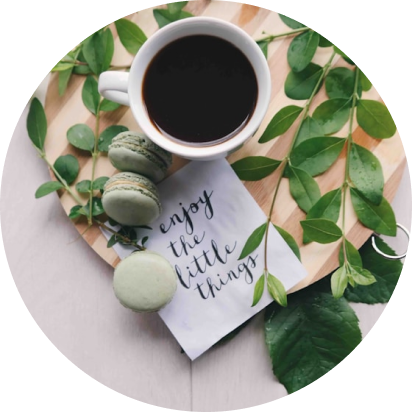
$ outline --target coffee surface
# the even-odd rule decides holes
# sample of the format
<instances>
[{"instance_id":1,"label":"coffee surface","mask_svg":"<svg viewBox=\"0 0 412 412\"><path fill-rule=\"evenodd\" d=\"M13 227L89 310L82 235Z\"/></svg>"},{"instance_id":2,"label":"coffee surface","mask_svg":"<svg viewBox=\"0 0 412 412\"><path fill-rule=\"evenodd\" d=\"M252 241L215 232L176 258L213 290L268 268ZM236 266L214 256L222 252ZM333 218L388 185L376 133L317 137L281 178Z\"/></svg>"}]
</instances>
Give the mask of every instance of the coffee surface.
<instances>
[{"instance_id":1,"label":"coffee surface","mask_svg":"<svg viewBox=\"0 0 412 412\"><path fill-rule=\"evenodd\" d=\"M256 75L250 62L241 51L229 42L214 36L196 35L181 38L172 42L163 48L153 59L146 72L143 84L143 98L149 115L154 125L165 135L190 144L205 144L231 137L246 125L255 108L258 91Z\"/></svg>"}]
</instances>

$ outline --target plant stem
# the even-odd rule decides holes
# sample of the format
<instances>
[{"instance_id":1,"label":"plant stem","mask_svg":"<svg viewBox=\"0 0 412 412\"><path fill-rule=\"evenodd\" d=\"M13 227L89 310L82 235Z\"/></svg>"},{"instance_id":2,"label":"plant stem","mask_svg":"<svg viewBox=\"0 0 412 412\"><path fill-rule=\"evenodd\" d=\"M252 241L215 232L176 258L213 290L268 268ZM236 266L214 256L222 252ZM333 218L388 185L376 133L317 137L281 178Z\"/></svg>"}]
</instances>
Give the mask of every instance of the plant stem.
<instances>
[{"instance_id":1,"label":"plant stem","mask_svg":"<svg viewBox=\"0 0 412 412\"><path fill-rule=\"evenodd\" d=\"M343 248L344 262L346 265L347 261L346 238L345 229L346 207L346 202L347 192L350 184L349 167L349 159L353 141L352 137L354 117L357 102L359 98L357 91L358 91L359 78L359 70L357 66L355 69L355 79L353 92L352 97L352 104L350 112L349 130L347 137L347 149L346 154L345 173L344 182L342 186L342 222L343 244L342 242Z\"/></svg>"},{"instance_id":2,"label":"plant stem","mask_svg":"<svg viewBox=\"0 0 412 412\"><path fill-rule=\"evenodd\" d=\"M265 264L264 269L266 273L268 270L268 265L267 261L268 253L268 240L269 228L275 203L278 193L281 181L284 176L287 164L290 164L290 156L293 150L304 120L307 118L309 110L314 98L317 93L320 86L322 82L326 76L329 70L336 53L334 52L328 61L325 65L322 70L322 74L319 79L310 97L307 101L302 112L298 126L296 130L293 138L286 155L283 159L281 165L281 170L277 184L275 189L267 219L267 225L265 235L265 243L264 260Z\"/></svg>"},{"instance_id":3,"label":"plant stem","mask_svg":"<svg viewBox=\"0 0 412 412\"><path fill-rule=\"evenodd\" d=\"M307 27L303 27L301 28L295 29L288 32L286 32L274 35L270 35L264 38L257 40L257 42L266 41L270 42L278 38L296 34L300 33L305 32L312 29Z\"/></svg>"}]
</instances>

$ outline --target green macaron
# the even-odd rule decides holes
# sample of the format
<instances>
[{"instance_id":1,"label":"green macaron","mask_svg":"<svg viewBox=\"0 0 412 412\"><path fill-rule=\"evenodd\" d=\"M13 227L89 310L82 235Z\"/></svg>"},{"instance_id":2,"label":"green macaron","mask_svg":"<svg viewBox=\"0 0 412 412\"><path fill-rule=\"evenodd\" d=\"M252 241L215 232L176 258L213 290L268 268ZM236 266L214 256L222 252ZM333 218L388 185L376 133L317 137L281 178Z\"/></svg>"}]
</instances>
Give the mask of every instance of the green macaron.
<instances>
[{"instance_id":1,"label":"green macaron","mask_svg":"<svg viewBox=\"0 0 412 412\"><path fill-rule=\"evenodd\" d=\"M148 251L140 251L131 254L120 262L117 266L114 273L113 284L114 291L116 296L122 305L137 312L153 312L159 310L171 301L175 293L177 286L177 276L175 271L169 262L164 258L156 253Z\"/></svg>"},{"instance_id":2,"label":"green macaron","mask_svg":"<svg viewBox=\"0 0 412 412\"><path fill-rule=\"evenodd\" d=\"M148 225L157 219L161 212L161 206L157 189L155 185L147 178L139 174L128 172L123 172L115 175L106 182L102 199L103 208L108 216L122 225L131 226L135 226Z\"/></svg>"},{"instance_id":3,"label":"green macaron","mask_svg":"<svg viewBox=\"0 0 412 412\"><path fill-rule=\"evenodd\" d=\"M128 131L119 134L113 139L108 152L109 158L114 167L121 171L128 171L141 174L149 178L155 183L160 181L166 176L167 170L172 165L172 155L151 141L148 137L141 133Z\"/></svg>"}]
</instances>

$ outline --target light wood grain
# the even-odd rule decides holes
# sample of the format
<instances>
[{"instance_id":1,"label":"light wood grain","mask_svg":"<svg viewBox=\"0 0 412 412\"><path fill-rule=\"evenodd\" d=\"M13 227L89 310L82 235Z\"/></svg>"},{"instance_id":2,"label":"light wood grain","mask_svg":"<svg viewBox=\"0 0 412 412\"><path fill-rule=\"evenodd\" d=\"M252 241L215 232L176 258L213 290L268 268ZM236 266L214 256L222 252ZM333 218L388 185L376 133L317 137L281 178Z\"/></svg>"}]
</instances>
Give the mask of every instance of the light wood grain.
<instances>
[{"instance_id":1,"label":"light wood grain","mask_svg":"<svg viewBox=\"0 0 412 412\"><path fill-rule=\"evenodd\" d=\"M63 98L57 95L57 75L53 75L46 100L46 112L49 123L49 132L46 144L46 152L52 161L62 154L73 153L80 159L81 170L77 180L90 179L91 173L92 161L89 155L70 146L65 137L68 128L76 123L86 123L93 128L94 118L82 104L81 99L82 78L74 76ZM231 163L246 156L255 155L267 156L280 159L286 154L297 125L296 123L282 136L266 144L258 144L258 139L275 113L281 108L289 104L303 105L305 101L293 101L284 94L283 85L289 70L286 53L292 38L281 38L272 43L269 48L268 62L272 76L272 96L269 109L257 133L242 149L227 158ZM314 243L302 246L302 229L299 222L306 216L297 206L289 192L288 183L285 178L280 185L279 195L272 216L272 221L290 232L296 239L301 249L302 262L308 272L308 277L292 290L297 290L330 273L338 264L338 243L327 245ZM196 15L217 17L238 25L254 38L259 40L263 32L278 33L289 31L276 13L249 5L229 2L212 2L203 0L189 3L187 8ZM406 161L404 151L398 133L392 139L378 140L370 138L355 123L354 140L371 150L381 161L385 179L385 195L390 202L395 195ZM256 182L246 182L245 186L263 210L268 213L274 189L278 176L276 172L266 179ZM114 267L120 260L113 249L107 249L105 240L98 227L93 227L84 234L85 241L106 261ZM342 185L345 160L344 150L336 163L324 174L316 178L322 194ZM358 221L348 200L346 223L348 238L356 247L360 247L370 235L371 231L362 226ZM129 109L123 107L112 113L106 114L101 119L101 130L112 124L122 124L133 130L140 130ZM158 28L152 13L152 9L148 9L127 17L141 26L148 36L152 35ZM122 65L129 64L133 57L124 50L113 26L115 37L115 49L114 64ZM98 161L96 172L98 176L112 176L116 171L105 155L101 155ZM330 48L319 48L314 61L320 64L325 64L332 52ZM75 203L67 193L63 193L60 198L62 204L67 214ZM168 174L173 173L186 164L187 160L174 157L174 163ZM311 110L327 98L323 88L315 97ZM369 99L379 99L378 93L373 89L362 96ZM81 234L86 230L86 222L78 221L75 226ZM337 56L333 62L334 66L349 66ZM336 135L345 137L348 129L347 125Z\"/></svg>"}]
</instances>

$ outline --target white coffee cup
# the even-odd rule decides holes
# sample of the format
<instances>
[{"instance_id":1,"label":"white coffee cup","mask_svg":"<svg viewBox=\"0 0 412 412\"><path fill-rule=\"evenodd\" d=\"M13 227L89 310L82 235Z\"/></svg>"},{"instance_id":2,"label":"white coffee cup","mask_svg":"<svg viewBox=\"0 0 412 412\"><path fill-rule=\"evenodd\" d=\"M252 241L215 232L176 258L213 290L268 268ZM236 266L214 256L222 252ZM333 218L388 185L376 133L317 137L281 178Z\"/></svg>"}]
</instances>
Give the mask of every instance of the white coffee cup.
<instances>
[{"instance_id":1,"label":"white coffee cup","mask_svg":"<svg viewBox=\"0 0 412 412\"><path fill-rule=\"evenodd\" d=\"M268 108L271 92L271 80L270 71L265 57L258 45L247 33L235 25L219 19L206 17L196 17L182 20L172 23L159 30L145 42L133 60L129 73L125 72L103 72L99 78L99 91L102 96L108 99L130 107L139 126L150 139L164 149L181 157L194 160L211 160L224 157L238 149L255 133L262 121ZM171 139L163 135L153 124L148 114L143 97L142 89L144 77L147 68L158 52L168 44L180 38L193 35L209 35L221 38L231 43L243 52L251 64L255 72L258 85L258 96L254 111L244 128L227 140L220 143L210 143L210 145L188 145L175 139Z\"/></svg>"}]
</instances>

